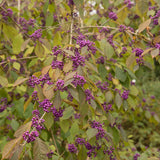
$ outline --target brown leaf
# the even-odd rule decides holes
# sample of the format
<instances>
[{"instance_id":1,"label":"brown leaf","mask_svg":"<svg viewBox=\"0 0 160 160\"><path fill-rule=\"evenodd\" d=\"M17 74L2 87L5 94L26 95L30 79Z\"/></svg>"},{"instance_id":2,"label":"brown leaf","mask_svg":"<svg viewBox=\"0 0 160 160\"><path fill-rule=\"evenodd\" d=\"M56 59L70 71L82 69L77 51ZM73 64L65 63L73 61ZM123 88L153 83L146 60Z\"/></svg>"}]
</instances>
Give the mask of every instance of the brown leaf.
<instances>
[{"instance_id":1,"label":"brown leaf","mask_svg":"<svg viewBox=\"0 0 160 160\"><path fill-rule=\"evenodd\" d=\"M30 38L26 40L25 40L22 45L21 47L21 51L24 51L26 49L28 42L29 44Z\"/></svg>"},{"instance_id":2,"label":"brown leaf","mask_svg":"<svg viewBox=\"0 0 160 160\"><path fill-rule=\"evenodd\" d=\"M19 79L18 79L14 82L13 87L17 86L21 84L30 78L21 78Z\"/></svg>"},{"instance_id":3,"label":"brown leaf","mask_svg":"<svg viewBox=\"0 0 160 160\"><path fill-rule=\"evenodd\" d=\"M54 69L53 72L52 77L51 77L53 81L57 81L60 77L62 72L61 70L57 68L58 69Z\"/></svg>"},{"instance_id":4,"label":"brown leaf","mask_svg":"<svg viewBox=\"0 0 160 160\"><path fill-rule=\"evenodd\" d=\"M142 57L143 56L152 50L154 49L152 48L151 48L144 50L144 52L142 53Z\"/></svg>"},{"instance_id":5,"label":"brown leaf","mask_svg":"<svg viewBox=\"0 0 160 160\"><path fill-rule=\"evenodd\" d=\"M43 87L43 93L46 98L50 100L51 99L53 98L54 94L53 87L51 88L49 88L50 84L49 86L46 82Z\"/></svg>"},{"instance_id":6,"label":"brown leaf","mask_svg":"<svg viewBox=\"0 0 160 160\"><path fill-rule=\"evenodd\" d=\"M31 126L32 122L32 121L29 122L19 127L18 129L14 134L15 137L17 138L24 135L22 134L26 131L30 131Z\"/></svg>"},{"instance_id":7,"label":"brown leaf","mask_svg":"<svg viewBox=\"0 0 160 160\"><path fill-rule=\"evenodd\" d=\"M156 37L155 37L153 41L153 44L156 45L158 43L160 43L160 35Z\"/></svg>"},{"instance_id":8,"label":"brown leaf","mask_svg":"<svg viewBox=\"0 0 160 160\"><path fill-rule=\"evenodd\" d=\"M67 64L66 62L63 68L63 71L66 72L70 71L72 69L73 61L69 61Z\"/></svg>"},{"instance_id":9,"label":"brown leaf","mask_svg":"<svg viewBox=\"0 0 160 160\"><path fill-rule=\"evenodd\" d=\"M18 147L19 144L22 138L23 137L19 137L17 138L12 140L7 143L4 147L2 153L2 160L7 159L9 158L12 153L13 155L13 151L17 148L15 147Z\"/></svg>"},{"instance_id":10,"label":"brown leaf","mask_svg":"<svg viewBox=\"0 0 160 160\"><path fill-rule=\"evenodd\" d=\"M51 65L47 66L46 65L43 69L42 67L42 71L40 72L42 72L42 76L43 76L48 73L48 72L51 67Z\"/></svg>"},{"instance_id":11,"label":"brown leaf","mask_svg":"<svg viewBox=\"0 0 160 160\"><path fill-rule=\"evenodd\" d=\"M148 27L151 22L151 19L149 19L139 25L138 32L139 33L140 33L145 29Z\"/></svg>"},{"instance_id":12,"label":"brown leaf","mask_svg":"<svg viewBox=\"0 0 160 160\"><path fill-rule=\"evenodd\" d=\"M155 56L159 55L159 49L158 48L153 50L152 49L151 54L152 58L157 57Z\"/></svg>"}]
</instances>

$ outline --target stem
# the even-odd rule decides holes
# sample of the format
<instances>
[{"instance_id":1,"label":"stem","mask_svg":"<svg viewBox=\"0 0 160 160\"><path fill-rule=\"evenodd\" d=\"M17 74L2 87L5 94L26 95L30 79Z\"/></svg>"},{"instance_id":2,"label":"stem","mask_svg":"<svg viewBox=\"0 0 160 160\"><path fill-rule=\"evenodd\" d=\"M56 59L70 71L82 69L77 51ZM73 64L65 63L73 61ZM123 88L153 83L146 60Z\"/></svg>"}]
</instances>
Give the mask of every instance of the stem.
<instances>
[{"instance_id":1,"label":"stem","mask_svg":"<svg viewBox=\"0 0 160 160\"><path fill-rule=\"evenodd\" d=\"M52 139L53 139L56 149L59 155L60 155L59 152L56 142L54 136L52 129L51 131Z\"/></svg>"}]
</instances>

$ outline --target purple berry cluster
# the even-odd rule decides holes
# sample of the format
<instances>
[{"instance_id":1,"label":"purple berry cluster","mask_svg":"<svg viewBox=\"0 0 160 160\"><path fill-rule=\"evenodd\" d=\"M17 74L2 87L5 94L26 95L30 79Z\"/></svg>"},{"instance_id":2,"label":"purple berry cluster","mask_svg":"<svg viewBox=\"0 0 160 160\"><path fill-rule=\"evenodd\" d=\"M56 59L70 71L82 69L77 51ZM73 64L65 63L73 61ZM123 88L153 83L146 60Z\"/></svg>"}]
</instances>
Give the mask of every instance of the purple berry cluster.
<instances>
[{"instance_id":1,"label":"purple berry cluster","mask_svg":"<svg viewBox=\"0 0 160 160\"><path fill-rule=\"evenodd\" d=\"M98 58L97 59L96 63L99 64L104 64L104 60L105 61L103 56L102 56Z\"/></svg>"},{"instance_id":2,"label":"purple berry cluster","mask_svg":"<svg viewBox=\"0 0 160 160\"><path fill-rule=\"evenodd\" d=\"M76 141L76 144L82 145L86 143L85 139L83 138L76 138L75 143Z\"/></svg>"},{"instance_id":3,"label":"purple berry cluster","mask_svg":"<svg viewBox=\"0 0 160 160\"><path fill-rule=\"evenodd\" d=\"M136 153L133 158L134 160L138 160L138 157L140 157L140 154L138 153Z\"/></svg>"},{"instance_id":4,"label":"purple berry cluster","mask_svg":"<svg viewBox=\"0 0 160 160\"><path fill-rule=\"evenodd\" d=\"M52 61L51 67L54 69L58 68L62 70L63 70L64 63L62 61L54 60L56 61Z\"/></svg>"},{"instance_id":5,"label":"purple berry cluster","mask_svg":"<svg viewBox=\"0 0 160 160\"><path fill-rule=\"evenodd\" d=\"M135 48L135 50L134 48L132 52L135 53L136 56L138 57L142 55L143 51L143 50L139 48Z\"/></svg>"},{"instance_id":6,"label":"purple berry cluster","mask_svg":"<svg viewBox=\"0 0 160 160\"><path fill-rule=\"evenodd\" d=\"M120 53L120 57L123 57L121 56L127 52L127 48L126 47L122 47L122 51Z\"/></svg>"},{"instance_id":7,"label":"purple berry cluster","mask_svg":"<svg viewBox=\"0 0 160 160\"><path fill-rule=\"evenodd\" d=\"M129 91L128 90L124 90L121 96L124 100L127 100L128 99Z\"/></svg>"},{"instance_id":8,"label":"purple berry cluster","mask_svg":"<svg viewBox=\"0 0 160 160\"><path fill-rule=\"evenodd\" d=\"M51 109L51 113L52 112L54 116L54 120L56 121L60 120L58 119L63 116L63 111L65 110L60 107L61 108L57 109L54 107L52 107Z\"/></svg>"},{"instance_id":9,"label":"purple berry cluster","mask_svg":"<svg viewBox=\"0 0 160 160\"><path fill-rule=\"evenodd\" d=\"M112 18L115 22L117 19L118 18L116 13L114 12L109 12L109 15L108 15L111 20Z\"/></svg>"},{"instance_id":10,"label":"purple berry cluster","mask_svg":"<svg viewBox=\"0 0 160 160\"><path fill-rule=\"evenodd\" d=\"M36 128L37 131L40 131L46 128L44 126L43 123L46 121L44 119L40 119L39 114L36 109L35 113L33 110L34 116L32 119L32 127Z\"/></svg>"},{"instance_id":11,"label":"purple berry cluster","mask_svg":"<svg viewBox=\"0 0 160 160\"><path fill-rule=\"evenodd\" d=\"M79 67L77 66L84 66L85 64L85 57L81 56L79 52L77 50L75 53L75 56L71 56L71 58L73 62L73 70L75 70Z\"/></svg>"},{"instance_id":12,"label":"purple berry cluster","mask_svg":"<svg viewBox=\"0 0 160 160\"><path fill-rule=\"evenodd\" d=\"M96 86L100 89L101 89L102 92L104 92L108 90L108 86L109 86L108 82L101 83L103 82L99 81L96 83Z\"/></svg>"},{"instance_id":13,"label":"purple berry cluster","mask_svg":"<svg viewBox=\"0 0 160 160\"><path fill-rule=\"evenodd\" d=\"M113 111L112 104L108 104L108 106L106 102L105 101L102 105L104 109L106 112L107 114L109 111Z\"/></svg>"},{"instance_id":14,"label":"purple berry cluster","mask_svg":"<svg viewBox=\"0 0 160 160\"><path fill-rule=\"evenodd\" d=\"M94 99L94 96L90 93L92 92L88 89L86 89L85 92L86 97L86 101L90 104L91 104L91 99Z\"/></svg>"},{"instance_id":15,"label":"purple berry cluster","mask_svg":"<svg viewBox=\"0 0 160 160\"><path fill-rule=\"evenodd\" d=\"M18 22L22 28L21 31L23 33L27 33L29 31L29 27L35 28L34 27L35 20L33 19L29 19L28 21L24 18L20 17Z\"/></svg>"},{"instance_id":16,"label":"purple berry cluster","mask_svg":"<svg viewBox=\"0 0 160 160\"><path fill-rule=\"evenodd\" d=\"M7 98L1 98L0 101L0 112L3 112L7 107Z\"/></svg>"},{"instance_id":17,"label":"purple berry cluster","mask_svg":"<svg viewBox=\"0 0 160 160\"><path fill-rule=\"evenodd\" d=\"M33 88L36 86L34 85L37 85L41 84L41 87L43 87L46 82L48 85L54 84L50 81L52 79L50 78L48 73L46 74L42 77L39 77L39 78L34 75L31 76L28 81L28 86L29 86Z\"/></svg>"},{"instance_id":18,"label":"purple berry cluster","mask_svg":"<svg viewBox=\"0 0 160 160\"><path fill-rule=\"evenodd\" d=\"M73 101L73 97L69 91L68 94L67 98L69 101Z\"/></svg>"},{"instance_id":19,"label":"purple berry cluster","mask_svg":"<svg viewBox=\"0 0 160 160\"><path fill-rule=\"evenodd\" d=\"M43 30L40 29L36 30L31 36L30 34L30 38L34 41L39 40L40 39L42 35L41 31Z\"/></svg>"},{"instance_id":20,"label":"purple berry cluster","mask_svg":"<svg viewBox=\"0 0 160 160\"><path fill-rule=\"evenodd\" d=\"M86 81L83 76L76 74L75 74L73 78L75 79L72 81L72 83L76 88L79 84L79 86L83 87L86 82Z\"/></svg>"},{"instance_id":21,"label":"purple berry cluster","mask_svg":"<svg viewBox=\"0 0 160 160\"><path fill-rule=\"evenodd\" d=\"M73 144L68 144L68 148L69 152L74 153L78 152L77 151L77 147Z\"/></svg>"},{"instance_id":22,"label":"purple berry cluster","mask_svg":"<svg viewBox=\"0 0 160 160\"><path fill-rule=\"evenodd\" d=\"M60 54L62 54L62 50L59 48L62 46L57 47L59 46L56 46L52 48L53 55L58 56Z\"/></svg>"},{"instance_id":23,"label":"purple berry cluster","mask_svg":"<svg viewBox=\"0 0 160 160\"><path fill-rule=\"evenodd\" d=\"M124 4L127 4L127 6L129 9L133 7L132 6L135 4L130 1L132 0L124 0Z\"/></svg>"},{"instance_id":24,"label":"purple berry cluster","mask_svg":"<svg viewBox=\"0 0 160 160\"><path fill-rule=\"evenodd\" d=\"M94 46L95 44L96 43L89 41L91 40L86 40L86 37L85 36L81 34L81 36L80 34L76 40L76 42L80 47L81 48L87 46L88 47L88 51L91 51L93 55L94 54L95 54L97 50Z\"/></svg>"},{"instance_id":25,"label":"purple berry cluster","mask_svg":"<svg viewBox=\"0 0 160 160\"><path fill-rule=\"evenodd\" d=\"M111 146L112 147L109 147L105 150L103 152L104 154L108 154L108 155L110 159L111 160L116 160L116 159L113 154L114 150L115 149Z\"/></svg>"},{"instance_id":26,"label":"purple berry cluster","mask_svg":"<svg viewBox=\"0 0 160 160\"><path fill-rule=\"evenodd\" d=\"M97 129L98 131L97 135L96 133L96 138L97 140L105 137L105 131L102 127L102 124L98 123L100 122L92 121L91 123L91 127Z\"/></svg>"},{"instance_id":27,"label":"purple berry cluster","mask_svg":"<svg viewBox=\"0 0 160 160\"><path fill-rule=\"evenodd\" d=\"M47 153L47 157L49 158L53 158L52 157L54 153L53 151L49 151L51 152Z\"/></svg>"},{"instance_id":28,"label":"purple berry cluster","mask_svg":"<svg viewBox=\"0 0 160 160\"><path fill-rule=\"evenodd\" d=\"M38 101L39 99L37 93L39 92L35 91L32 93L32 97L34 101Z\"/></svg>"},{"instance_id":29,"label":"purple berry cluster","mask_svg":"<svg viewBox=\"0 0 160 160\"><path fill-rule=\"evenodd\" d=\"M66 90L66 87L64 87L64 80L59 79L58 81L57 79L56 86L58 88L54 90L57 90L62 91Z\"/></svg>"},{"instance_id":30,"label":"purple berry cluster","mask_svg":"<svg viewBox=\"0 0 160 160\"><path fill-rule=\"evenodd\" d=\"M24 140L28 143L35 141L36 137L40 136L38 135L40 134L36 131L32 131L30 134L29 131L25 131L27 132L24 132L23 136Z\"/></svg>"},{"instance_id":31,"label":"purple berry cluster","mask_svg":"<svg viewBox=\"0 0 160 160\"><path fill-rule=\"evenodd\" d=\"M11 18L13 14L13 11L9 8L5 11L1 11L2 19L4 19L6 22L10 16Z\"/></svg>"},{"instance_id":32,"label":"purple berry cluster","mask_svg":"<svg viewBox=\"0 0 160 160\"><path fill-rule=\"evenodd\" d=\"M156 15L150 18L153 19L153 23L154 25L158 25L158 23L159 25L158 20L160 16L160 10L158 11L157 11Z\"/></svg>"},{"instance_id":33,"label":"purple berry cluster","mask_svg":"<svg viewBox=\"0 0 160 160\"><path fill-rule=\"evenodd\" d=\"M122 32L124 32L125 31L127 27L124 25L120 25L119 27L119 31Z\"/></svg>"},{"instance_id":34,"label":"purple berry cluster","mask_svg":"<svg viewBox=\"0 0 160 160\"><path fill-rule=\"evenodd\" d=\"M41 109L42 107L44 111L48 113L49 112L50 112L51 107L53 104L47 99L45 99L41 102L39 102L39 106Z\"/></svg>"}]
</instances>

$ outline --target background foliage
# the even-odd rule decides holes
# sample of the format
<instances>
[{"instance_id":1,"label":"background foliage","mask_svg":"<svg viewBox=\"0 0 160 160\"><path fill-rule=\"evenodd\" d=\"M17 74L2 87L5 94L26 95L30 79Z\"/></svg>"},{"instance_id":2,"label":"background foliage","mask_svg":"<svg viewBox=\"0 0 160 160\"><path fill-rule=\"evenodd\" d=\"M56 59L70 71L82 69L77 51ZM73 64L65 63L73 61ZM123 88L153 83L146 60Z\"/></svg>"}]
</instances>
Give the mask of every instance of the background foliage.
<instances>
[{"instance_id":1,"label":"background foliage","mask_svg":"<svg viewBox=\"0 0 160 160\"><path fill-rule=\"evenodd\" d=\"M160 103L159 98L160 87L159 78L159 51L160 47L159 26L160 13L158 0L64 0L56 0L6 1L0 0L0 97L0 156L2 160L8 159L12 160L23 159L45 160L49 159L60 160L76 160L93 159L101 160L105 159L116 160L131 160L156 159L160 158L159 148L160 146L159 137L159 120L160 111L158 107Z\"/></svg>"}]
</instances>

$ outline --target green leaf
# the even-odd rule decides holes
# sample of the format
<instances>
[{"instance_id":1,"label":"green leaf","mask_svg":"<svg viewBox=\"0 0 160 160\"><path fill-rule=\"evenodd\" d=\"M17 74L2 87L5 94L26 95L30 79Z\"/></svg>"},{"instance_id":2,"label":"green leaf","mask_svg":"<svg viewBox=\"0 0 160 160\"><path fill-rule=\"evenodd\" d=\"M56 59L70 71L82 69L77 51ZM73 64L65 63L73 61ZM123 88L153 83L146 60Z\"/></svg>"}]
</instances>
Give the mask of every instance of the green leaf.
<instances>
[{"instance_id":1,"label":"green leaf","mask_svg":"<svg viewBox=\"0 0 160 160\"><path fill-rule=\"evenodd\" d=\"M136 108L136 104L134 99L133 99L130 95L127 100L128 104L134 109Z\"/></svg>"},{"instance_id":2,"label":"green leaf","mask_svg":"<svg viewBox=\"0 0 160 160\"><path fill-rule=\"evenodd\" d=\"M62 40L60 32L57 32L54 34L53 43L54 46L61 45L61 42Z\"/></svg>"},{"instance_id":3,"label":"green leaf","mask_svg":"<svg viewBox=\"0 0 160 160\"><path fill-rule=\"evenodd\" d=\"M116 76L120 81L125 82L125 81L127 77L126 72L120 68L116 66L115 73Z\"/></svg>"},{"instance_id":4,"label":"green leaf","mask_svg":"<svg viewBox=\"0 0 160 160\"><path fill-rule=\"evenodd\" d=\"M74 110L72 106L71 106L67 108L66 108L64 112L63 113L63 117L60 119L64 120L68 119L74 114Z\"/></svg>"},{"instance_id":5,"label":"green leaf","mask_svg":"<svg viewBox=\"0 0 160 160\"><path fill-rule=\"evenodd\" d=\"M37 137L35 141L34 140L33 151L33 156L34 160L43 160L41 159L45 160L48 160L47 155L46 155L49 151L49 149L46 143L39 138Z\"/></svg>"},{"instance_id":6,"label":"green leaf","mask_svg":"<svg viewBox=\"0 0 160 160\"><path fill-rule=\"evenodd\" d=\"M67 120L63 120L61 121L60 122L60 126L62 130L66 133L68 131L69 127L69 121Z\"/></svg>"},{"instance_id":7,"label":"green leaf","mask_svg":"<svg viewBox=\"0 0 160 160\"><path fill-rule=\"evenodd\" d=\"M46 113L44 117L45 122L44 123L47 129L49 130L52 126L54 122L53 113L51 111L50 113Z\"/></svg>"},{"instance_id":8,"label":"green leaf","mask_svg":"<svg viewBox=\"0 0 160 160\"><path fill-rule=\"evenodd\" d=\"M78 160L86 160L87 158L87 154L86 150L84 146L83 145L78 153Z\"/></svg>"},{"instance_id":9,"label":"green leaf","mask_svg":"<svg viewBox=\"0 0 160 160\"><path fill-rule=\"evenodd\" d=\"M20 64L18 62L14 62L13 65L14 68L19 71L20 69Z\"/></svg>"},{"instance_id":10,"label":"green leaf","mask_svg":"<svg viewBox=\"0 0 160 160\"><path fill-rule=\"evenodd\" d=\"M107 39L103 39L99 42L100 44L100 49L101 49L103 54L104 54L105 57L106 55L109 60L113 55L115 53L113 47L105 40Z\"/></svg>"},{"instance_id":11,"label":"green leaf","mask_svg":"<svg viewBox=\"0 0 160 160\"><path fill-rule=\"evenodd\" d=\"M103 4L103 7L106 9L108 9L110 3L109 0L102 0Z\"/></svg>"},{"instance_id":12,"label":"green leaf","mask_svg":"<svg viewBox=\"0 0 160 160\"><path fill-rule=\"evenodd\" d=\"M18 34L18 35L14 37L12 45L13 49L13 53L15 54L19 54L21 51L21 47L24 42L23 38L21 34Z\"/></svg>"},{"instance_id":13,"label":"green leaf","mask_svg":"<svg viewBox=\"0 0 160 160\"><path fill-rule=\"evenodd\" d=\"M129 107L128 108L128 103L125 99L123 102L123 107L124 111L127 111Z\"/></svg>"},{"instance_id":14,"label":"green leaf","mask_svg":"<svg viewBox=\"0 0 160 160\"><path fill-rule=\"evenodd\" d=\"M98 69L98 71L103 81L104 80L105 81L106 80L107 72L107 71L104 64L99 64Z\"/></svg>"},{"instance_id":15,"label":"green leaf","mask_svg":"<svg viewBox=\"0 0 160 160\"><path fill-rule=\"evenodd\" d=\"M135 87L137 86L132 85L130 88L130 94L136 97L137 96L139 92L137 88Z\"/></svg>"},{"instance_id":16,"label":"green leaf","mask_svg":"<svg viewBox=\"0 0 160 160\"><path fill-rule=\"evenodd\" d=\"M35 54L40 58L44 57L45 51L44 47L42 45L38 40L35 48Z\"/></svg>"},{"instance_id":17,"label":"green leaf","mask_svg":"<svg viewBox=\"0 0 160 160\"><path fill-rule=\"evenodd\" d=\"M136 11L137 13L140 17L144 17L148 10L148 0L136 0Z\"/></svg>"},{"instance_id":18,"label":"green leaf","mask_svg":"<svg viewBox=\"0 0 160 160\"><path fill-rule=\"evenodd\" d=\"M46 20L46 26L51 26L53 23L53 14L50 13L47 17Z\"/></svg>"},{"instance_id":19,"label":"green leaf","mask_svg":"<svg viewBox=\"0 0 160 160\"><path fill-rule=\"evenodd\" d=\"M6 87L8 85L8 81L6 77L0 76L0 85L1 83L2 87Z\"/></svg>"},{"instance_id":20,"label":"green leaf","mask_svg":"<svg viewBox=\"0 0 160 160\"><path fill-rule=\"evenodd\" d=\"M113 95L111 91L109 91L105 93L106 102L108 103L113 99Z\"/></svg>"},{"instance_id":21,"label":"green leaf","mask_svg":"<svg viewBox=\"0 0 160 160\"><path fill-rule=\"evenodd\" d=\"M23 118L23 107L25 98L24 97L22 98L18 99L20 100L14 101L14 105L16 109L17 113L20 118Z\"/></svg>"},{"instance_id":22,"label":"green leaf","mask_svg":"<svg viewBox=\"0 0 160 160\"><path fill-rule=\"evenodd\" d=\"M76 7L78 10L81 18L83 18L83 1L85 0L73 0L76 6Z\"/></svg>"},{"instance_id":23,"label":"green leaf","mask_svg":"<svg viewBox=\"0 0 160 160\"><path fill-rule=\"evenodd\" d=\"M55 106L55 108L58 108L56 109L60 108L61 104L61 98L60 93L61 92L57 91L54 98L53 106Z\"/></svg>"},{"instance_id":24,"label":"green leaf","mask_svg":"<svg viewBox=\"0 0 160 160\"><path fill-rule=\"evenodd\" d=\"M114 142L116 145L119 143L120 137L118 130L114 127L113 129L112 127L112 134Z\"/></svg>"},{"instance_id":25,"label":"green leaf","mask_svg":"<svg viewBox=\"0 0 160 160\"><path fill-rule=\"evenodd\" d=\"M89 139L93 138L95 135L96 137L96 135L98 132L99 131L95 128L89 128L86 133L88 138Z\"/></svg>"},{"instance_id":26,"label":"green leaf","mask_svg":"<svg viewBox=\"0 0 160 160\"><path fill-rule=\"evenodd\" d=\"M120 93L116 93L115 100L116 106L117 104L117 106L119 110L122 104L122 99L120 95L118 94Z\"/></svg>"},{"instance_id":27,"label":"green leaf","mask_svg":"<svg viewBox=\"0 0 160 160\"><path fill-rule=\"evenodd\" d=\"M10 124L14 131L16 131L18 129L19 125L19 123L14 119L12 119L11 124Z\"/></svg>"}]
</instances>

